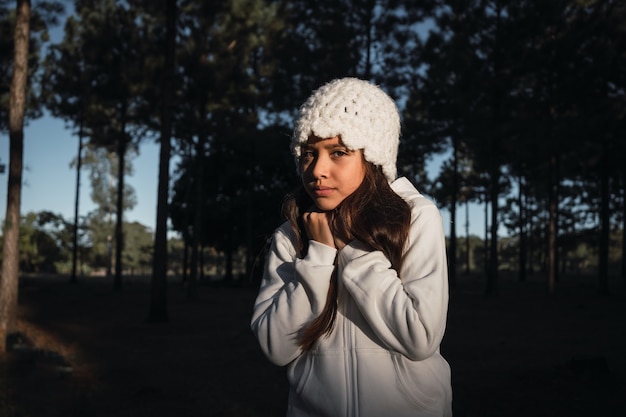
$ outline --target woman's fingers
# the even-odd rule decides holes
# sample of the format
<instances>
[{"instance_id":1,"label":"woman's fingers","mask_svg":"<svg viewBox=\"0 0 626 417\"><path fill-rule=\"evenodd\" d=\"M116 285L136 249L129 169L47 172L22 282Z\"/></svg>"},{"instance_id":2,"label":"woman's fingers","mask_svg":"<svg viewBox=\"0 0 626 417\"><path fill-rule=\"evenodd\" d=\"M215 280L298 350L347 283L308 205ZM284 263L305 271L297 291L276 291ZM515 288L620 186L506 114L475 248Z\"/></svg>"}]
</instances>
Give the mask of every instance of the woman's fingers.
<instances>
[{"instance_id":1,"label":"woman's fingers","mask_svg":"<svg viewBox=\"0 0 626 417\"><path fill-rule=\"evenodd\" d=\"M335 247L333 235L330 228L328 217L326 212L305 212L303 216L303 220L308 239L314 240L329 246Z\"/></svg>"}]
</instances>

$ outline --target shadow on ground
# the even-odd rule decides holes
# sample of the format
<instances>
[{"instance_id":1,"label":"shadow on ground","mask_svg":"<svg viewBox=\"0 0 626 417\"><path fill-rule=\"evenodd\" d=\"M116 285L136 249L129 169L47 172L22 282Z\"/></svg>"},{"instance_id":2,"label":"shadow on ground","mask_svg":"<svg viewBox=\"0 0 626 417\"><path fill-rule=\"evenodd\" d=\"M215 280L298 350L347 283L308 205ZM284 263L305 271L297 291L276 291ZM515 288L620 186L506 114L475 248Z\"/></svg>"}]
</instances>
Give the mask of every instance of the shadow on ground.
<instances>
[{"instance_id":1,"label":"shadow on ground","mask_svg":"<svg viewBox=\"0 0 626 417\"><path fill-rule=\"evenodd\" d=\"M202 285L195 299L189 299L181 285L172 282L168 290L169 323L147 324L150 290L148 280L128 280L121 291L114 291L112 283L100 278L86 278L73 285L64 277L23 277L20 287L20 316L27 337L1 362L0 391L0 416L24 417L237 416L284 416L287 390L284 370L273 366L263 357L248 327L256 289ZM451 294L448 328L441 350L452 366L455 417L568 416L621 417L626 415L626 296L623 282L613 283L617 288L610 297L597 297L593 282L579 277L559 284L558 294L548 297L539 278L522 283L502 278L497 297L484 297L481 278L460 276Z\"/></svg>"}]
</instances>

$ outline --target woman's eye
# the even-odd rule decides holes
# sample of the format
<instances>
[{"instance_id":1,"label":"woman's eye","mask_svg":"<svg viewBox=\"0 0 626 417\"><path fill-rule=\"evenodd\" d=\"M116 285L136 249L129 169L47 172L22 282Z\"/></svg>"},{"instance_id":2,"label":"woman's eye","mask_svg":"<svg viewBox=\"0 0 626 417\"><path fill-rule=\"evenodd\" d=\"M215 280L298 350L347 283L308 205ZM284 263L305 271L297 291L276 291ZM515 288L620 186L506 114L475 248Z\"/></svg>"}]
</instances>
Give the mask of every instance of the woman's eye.
<instances>
[{"instance_id":1,"label":"woman's eye","mask_svg":"<svg viewBox=\"0 0 626 417\"><path fill-rule=\"evenodd\" d=\"M336 150L331 154L335 157L340 157L345 156L349 153L347 151L341 150Z\"/></svg>"}]
</instances>

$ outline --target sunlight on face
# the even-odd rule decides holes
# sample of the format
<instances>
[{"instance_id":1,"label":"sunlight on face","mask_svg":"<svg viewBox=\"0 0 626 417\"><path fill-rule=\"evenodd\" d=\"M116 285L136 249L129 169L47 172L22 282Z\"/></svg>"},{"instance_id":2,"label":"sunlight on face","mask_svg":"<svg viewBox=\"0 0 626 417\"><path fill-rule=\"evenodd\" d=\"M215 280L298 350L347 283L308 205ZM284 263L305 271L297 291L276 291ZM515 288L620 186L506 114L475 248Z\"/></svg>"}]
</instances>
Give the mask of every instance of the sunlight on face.
<instances>
[{"instance_id":1,"label":"sunlight on face","mask_svg":"<svg viewBox=\"0 0 626 417\"><path fill-rule=\"evenodd\" d=\"M339 136L329 138L320 138L312 137L302 146L300 160L302 181L307 193L313 200L319 209L323 211L329 211L335 209L343 200L354 192L361 184L365 176L365 165L361 150L350 150L342 142Z\"/></svg>"}]
</instances>

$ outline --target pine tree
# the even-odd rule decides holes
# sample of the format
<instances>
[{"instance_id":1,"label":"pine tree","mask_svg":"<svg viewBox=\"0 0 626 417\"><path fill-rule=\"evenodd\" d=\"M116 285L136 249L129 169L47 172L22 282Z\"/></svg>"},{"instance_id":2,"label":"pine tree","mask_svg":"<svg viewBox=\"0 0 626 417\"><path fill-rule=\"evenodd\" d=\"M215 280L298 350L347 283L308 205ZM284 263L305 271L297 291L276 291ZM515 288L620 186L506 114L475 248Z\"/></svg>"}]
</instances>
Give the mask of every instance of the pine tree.
<instances>
[{"instance_id":1,"label":"pine tree","mask_svg":"<svg viewBox=\"0 0 626 417\"><path fill-rule=\"evenodd\" d=\"M30 24L30 0L17 0L16 19L14 34L14 52L13 69L10 92L9 111L10 157L6 217L3 230L3 244L2 273L0 277L0 354L4 354L7 349L7 336L16 331L17 319L18 284L19 270L19 253L18 249L19 239L21 191L23 165L24 115L26 103L26 89L28 74L28 67Z\"/></svg>"}]
</instances>

